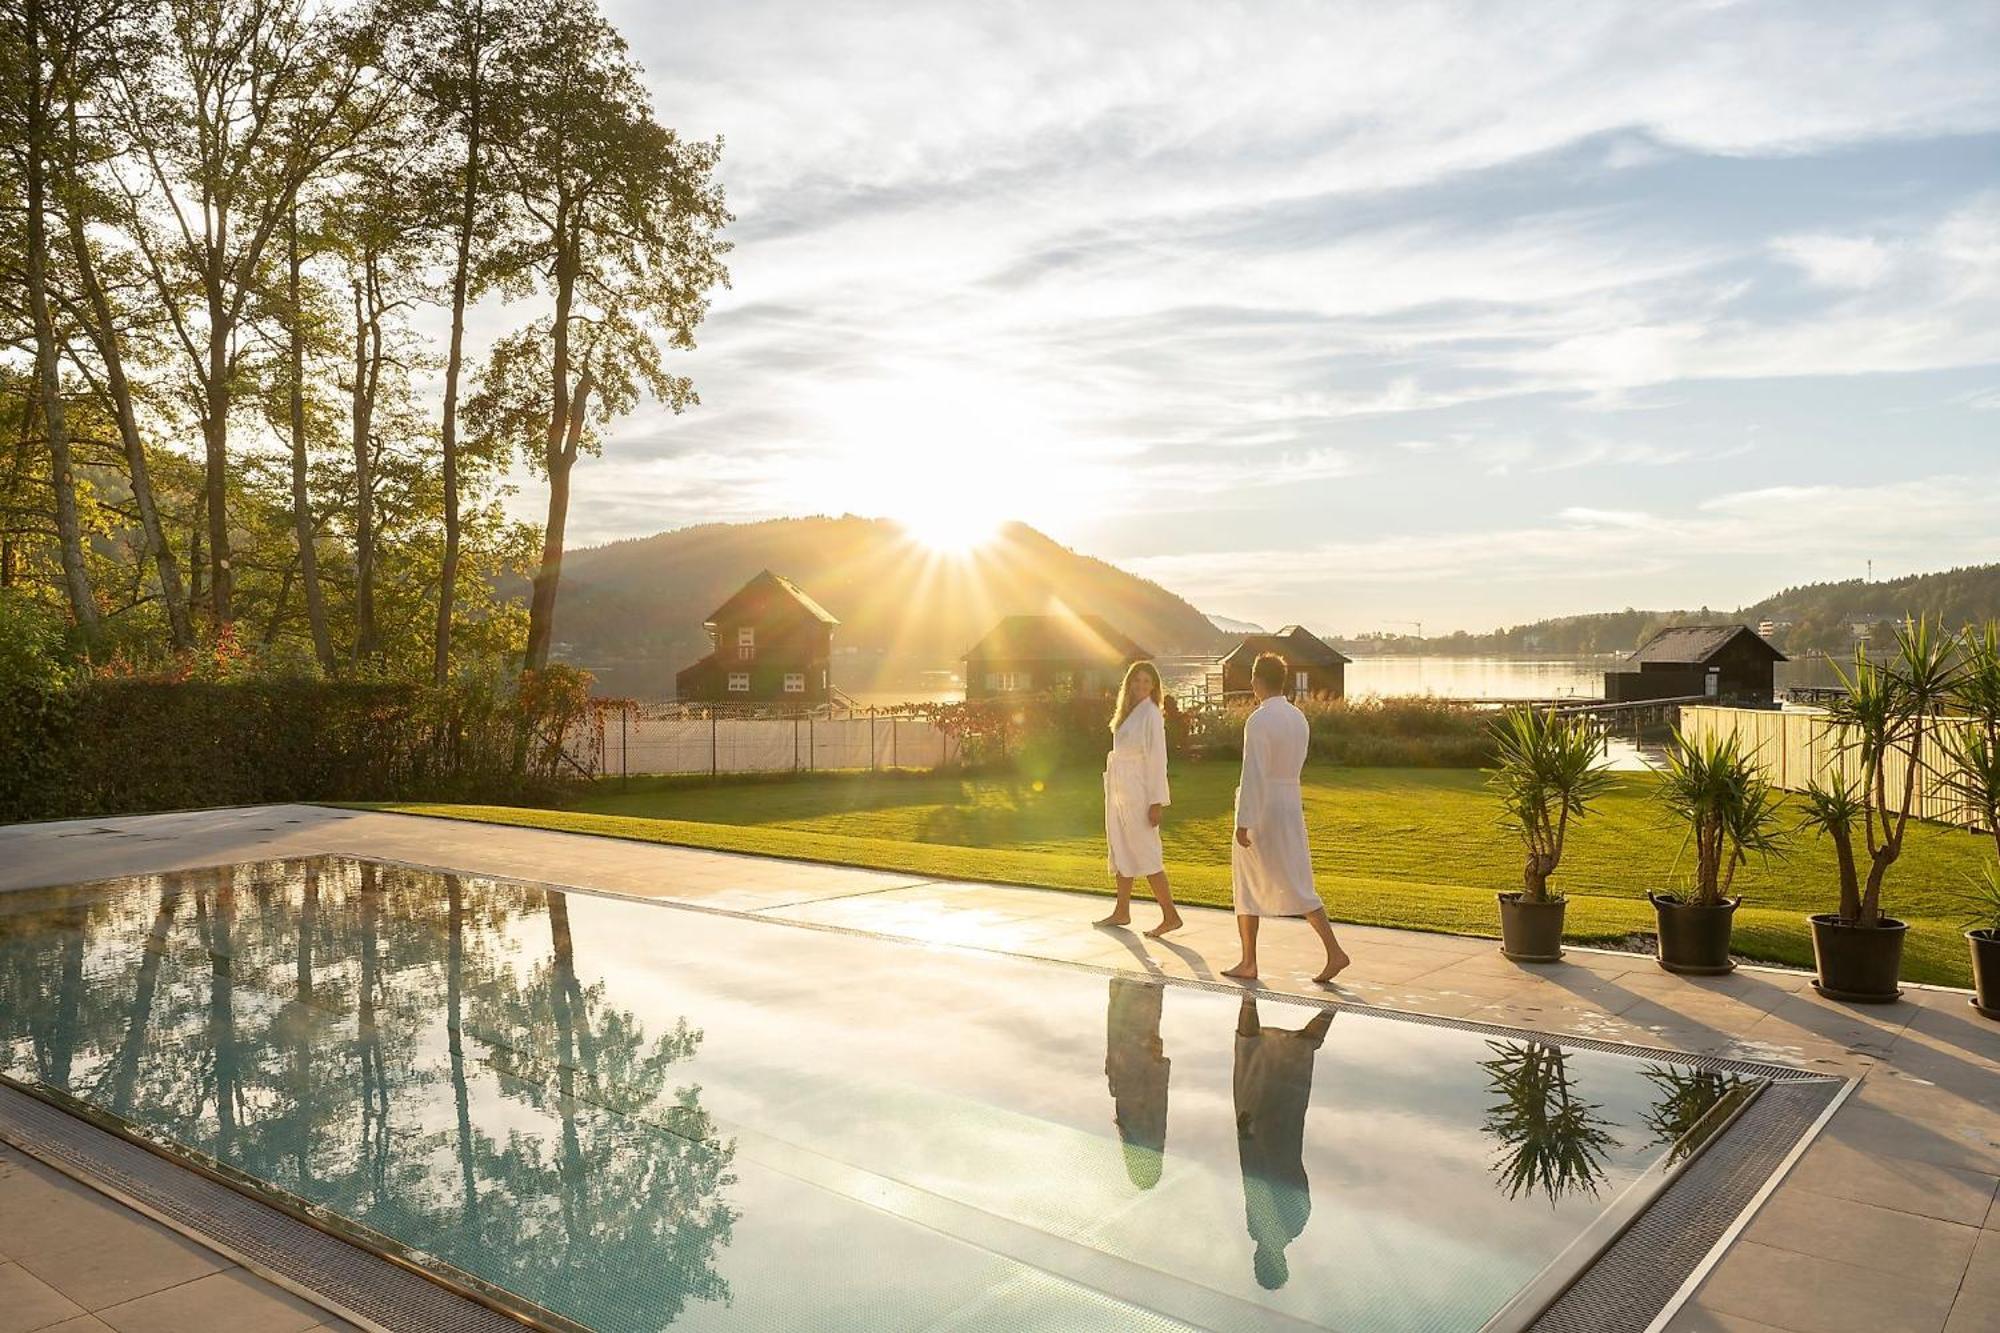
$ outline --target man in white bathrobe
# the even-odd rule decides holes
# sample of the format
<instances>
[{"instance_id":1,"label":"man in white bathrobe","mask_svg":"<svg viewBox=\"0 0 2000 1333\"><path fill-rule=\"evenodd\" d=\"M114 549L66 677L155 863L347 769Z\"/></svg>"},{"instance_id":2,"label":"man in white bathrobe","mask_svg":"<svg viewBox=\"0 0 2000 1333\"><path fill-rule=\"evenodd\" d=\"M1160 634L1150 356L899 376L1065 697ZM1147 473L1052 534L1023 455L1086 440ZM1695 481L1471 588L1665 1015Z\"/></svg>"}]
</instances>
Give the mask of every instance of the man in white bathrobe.
<instances>
[{"instance_id":1,"label":"man in white bathrobe","mask_svg":"<svg viewBox=\"0 0 2000 1333\"><path fill-rule=\"evenodd\" d=\"M1326 963L1314 980L1328 983L1351 961L1337 941L1316 891L1302 807L1300 779L1309 748L1310 728L1305 715L1283 696L1288 668L1282 657L1267 653L1257 658L1252 668L1252 689L1257 701L1244 732L1242 773L1237 795L1232 871L1233 900L1241 939L1242 960L1222 975L1248 981L1258 976L1257 943L1260 918L1267 916L1306 917L1325 946Z\"/></svg>"}]
</instances>

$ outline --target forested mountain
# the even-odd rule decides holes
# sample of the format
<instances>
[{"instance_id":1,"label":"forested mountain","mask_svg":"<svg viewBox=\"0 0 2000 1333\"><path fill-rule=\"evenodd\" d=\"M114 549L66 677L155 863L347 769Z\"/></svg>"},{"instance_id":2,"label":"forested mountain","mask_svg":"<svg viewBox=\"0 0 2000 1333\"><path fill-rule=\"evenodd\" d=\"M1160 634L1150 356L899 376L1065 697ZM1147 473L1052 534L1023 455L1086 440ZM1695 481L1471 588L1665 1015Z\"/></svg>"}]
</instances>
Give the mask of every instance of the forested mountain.
<instances>
[{"instance_id":1,"label":"forested mountain","mask_svg":"<svg viewBox=\"0 0 2000 1333\"><path fill-rule=\"evenodd\" d=\"M1003 615L1068 610L1099 614L1156 655L1215 652L1229 641L1200 611L1162 587L1060 545L1029 526L1010 523L991 541L964 555L940 555L917 545L891 521L850 516L702 525L575 552L566 559L556 635L568 659L601 672L609 689L643 695L666 694L676 671L709 651L702 623L737 587L766 567L793 580L837 618L835 683L848 690L909 681L925 670L956 668L962 653Z\"/></svg>"},{"instance_id":2,"label":"forested mountain","mask_svg":"<svg viewBox=\"0 0 2000 1333\"><path fill-rule=\"evenodd\" d=\"M1879 638L1879 627L1911 615L1932 614L1951 627L2000 618L2000 563L1873 581L1859 579L1791 587L1747 606L1670 611L1627 610L1553 618L1482 634L1459 633L1419 640L1408 636L1366 636L1341 642L1347 652L1409 652L1540 654L1563 656L1629 652L1659 628L1682 624L1737 620L1755 627L1766 620L1774 623L1772 641L1791 655L1851 652L1860 627Z\"/></svg>"}]
</instances>

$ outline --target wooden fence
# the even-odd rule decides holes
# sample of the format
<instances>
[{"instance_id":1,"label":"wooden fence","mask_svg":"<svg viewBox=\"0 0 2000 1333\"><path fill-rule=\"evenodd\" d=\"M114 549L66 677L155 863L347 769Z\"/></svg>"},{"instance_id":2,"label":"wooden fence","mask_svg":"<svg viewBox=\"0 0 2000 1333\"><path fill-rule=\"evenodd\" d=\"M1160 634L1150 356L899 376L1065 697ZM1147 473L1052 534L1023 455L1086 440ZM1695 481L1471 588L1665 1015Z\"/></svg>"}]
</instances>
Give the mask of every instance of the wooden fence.
<instances>
[{"instance_id":1,"label":"wooden fence","mask_svg":"<svg viewBox=\"0 0 2000 1333\"><path fill-rule=\"evenodd\" d=\"M1820 775L1835 773L1849 781L1859 780L1859 754L1843 749L1826 713L1796 710L1780 711L1686 704L1680 711L1680 730L1692 740L1734 733L1747 751L1762 765L1769 781L1781 790L1799 791ZM1976 811L1950 789L1951 758L1933 729L1925 737L1912 813L1922 818L1976 828ZM1886 772L1891 799L1899 799L1907 774L1907 761L1892 755ZM1962 720L1941 718L1938 726L1963 726Z\"/></svg>"}]
</instances>

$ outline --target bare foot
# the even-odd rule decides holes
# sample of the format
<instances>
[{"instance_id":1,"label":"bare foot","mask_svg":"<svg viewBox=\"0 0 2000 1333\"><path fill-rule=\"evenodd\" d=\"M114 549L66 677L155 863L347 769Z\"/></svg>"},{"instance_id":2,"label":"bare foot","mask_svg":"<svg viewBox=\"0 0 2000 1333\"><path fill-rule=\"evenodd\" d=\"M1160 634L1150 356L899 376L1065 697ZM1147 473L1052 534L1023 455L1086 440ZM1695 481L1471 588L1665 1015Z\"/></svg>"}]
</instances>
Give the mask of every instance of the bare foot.
<instances>
[{"instance_id":1,"label":"bare foot","mask_svg":"<svg viewBox=\"0 0 2000 1333\"><path fill-rule=\"evenodd\" d=\"M1128 912L1115 911L1107 917L1097 920L1093 924L1099 927L1121 927L1129 925L1131 919Z\"/></svg>"},{"instance_id":2,"label":"bare foot","mask_svg":"<svg viewBox=\"0 0 2000 1333\"><path fill-rule=\"evenodd\" d=\"M1236 966L1225 970L1220 975L1239 980L1256 980L1258 976L1258 971L1255 965L1247 962L1240 962Z\"/></svg>"},{"instance_id":3,"label":"bare foot","mask_svg":"<svg viewBox=\"0 0 2000 1333\"><path fill-rule=\"evenodd\" d=\"M1147 937L1158 939L1181 928L1184 923L1177 913L1163 918L1159 925L1145 933Z\"/></svg>"},{"instance_id":4,"label":"bare foot","mask_svg":"<svg viewBox=\"0 0 2000 1333\"><path fill-rule=\"evenodd\" d=\"M1352 960L1344 951L1337 951L1330 955L1326 967L1314 977L1314 981L1321 984L1328 984L1342 971L1349 966Z\"/></svg>"}]
</instances>

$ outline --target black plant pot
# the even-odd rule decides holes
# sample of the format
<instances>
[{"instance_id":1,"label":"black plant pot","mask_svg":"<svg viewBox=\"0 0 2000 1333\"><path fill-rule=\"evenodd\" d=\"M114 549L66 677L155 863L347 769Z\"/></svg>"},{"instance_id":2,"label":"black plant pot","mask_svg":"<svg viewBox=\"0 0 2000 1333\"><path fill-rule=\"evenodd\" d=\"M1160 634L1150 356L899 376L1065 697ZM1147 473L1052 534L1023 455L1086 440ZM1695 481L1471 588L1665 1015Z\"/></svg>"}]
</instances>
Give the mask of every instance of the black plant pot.
<instances>
[{"instance_id":1,"label":"black plant pot","mask_svg":"<svg viewBox=\"0 0 2000 1333\"><path fill-rule=\"evenodd\" d=\"M1730 899L1713 906L1685 902L1676 897L1648 893L1657 917L1657 960L1662 968L1673 973L1692 975L1723 975L1735 969L1729 953L1734 912L1742 899Z\"/></svg>"},{"instance_id":2,"label":"black plant pot","mask_svg":"<svg viewBox=\"0 0 2000 1333\"><path fill-rule=\"evenodd\" d=\"M1990 929L1978 929L1965 932L1971 948L1974 988L1973 1006L1988 1018L2000 1020L2000 933Z\"/></svg>"},{"instance_id":3,"label":"black plant pot","mask_svg":"<svg viewBox=\"0 0 2000 1333\"><path fill-rule=\"evenodd\" d=\"M1560 898L1539 902L1526 900L1519 892L1504 892L1497 895L1501 925L1501 952L1515 962L1553 962L1561 959L1565 900Z\"/></svg>"},{"instance_id":4,"label":"black plant pot","mask_svg":"<svg viewBox=\"0 0 2000 1333\"><path fill-rule=\"evenodd\" d=\"M1810 917L1817 973L1815 988L1827 998L1858 1003L1886 1003L1899 998L1900 966L1907 929L1906 923L1884 917L1873 927L1846 924L1835 914L1820 914Z\"/></svg>"}]
</instances>

